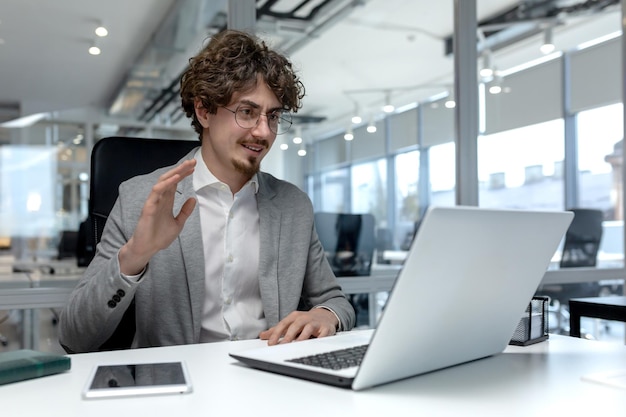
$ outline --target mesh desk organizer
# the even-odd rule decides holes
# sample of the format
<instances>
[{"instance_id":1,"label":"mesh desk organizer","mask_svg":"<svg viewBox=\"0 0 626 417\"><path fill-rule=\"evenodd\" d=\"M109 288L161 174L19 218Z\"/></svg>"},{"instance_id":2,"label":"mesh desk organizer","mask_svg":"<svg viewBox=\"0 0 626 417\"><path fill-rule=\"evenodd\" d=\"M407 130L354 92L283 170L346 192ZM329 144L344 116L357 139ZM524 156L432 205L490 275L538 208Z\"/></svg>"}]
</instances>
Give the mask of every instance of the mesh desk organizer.
<instances>
[{"instance_id":1,"label":"mesh desk organizer","mask_svg":"<svg viewBox=\"0 0 626 417\"><path fill-rule=\"evenodd\" d=\"M540 296L533 297L519 323L509 343L510 345L525 346L540 342L548 339L548 308L549 298Z\"/></svg>"}]
</instances>

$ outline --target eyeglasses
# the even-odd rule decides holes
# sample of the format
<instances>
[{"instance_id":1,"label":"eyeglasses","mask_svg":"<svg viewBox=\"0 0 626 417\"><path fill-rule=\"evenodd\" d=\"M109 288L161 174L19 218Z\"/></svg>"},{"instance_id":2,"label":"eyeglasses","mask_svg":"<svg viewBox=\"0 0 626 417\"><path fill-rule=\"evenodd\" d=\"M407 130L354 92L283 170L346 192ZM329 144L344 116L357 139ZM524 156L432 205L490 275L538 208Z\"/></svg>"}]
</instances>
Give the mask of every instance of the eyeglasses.
<instances>
[{"instance_id":1,"label":"eyeglasses","mask_svg":"<svg viewBox=\"0 0 626 417\"><path fill-rule=\"evenodd\" d=\"M237 125L244 129L252 129L258 125L261 114L266 117L269 129L275 134L278 135L286 133L290 128L292 124L292 118L290 113L282 110L275 110L270 113L265 114L260 112L257 108L247 105L239 105L236 110L232 110L226 107L223 108L234 114Z\"/></svg>"}]
</instances>

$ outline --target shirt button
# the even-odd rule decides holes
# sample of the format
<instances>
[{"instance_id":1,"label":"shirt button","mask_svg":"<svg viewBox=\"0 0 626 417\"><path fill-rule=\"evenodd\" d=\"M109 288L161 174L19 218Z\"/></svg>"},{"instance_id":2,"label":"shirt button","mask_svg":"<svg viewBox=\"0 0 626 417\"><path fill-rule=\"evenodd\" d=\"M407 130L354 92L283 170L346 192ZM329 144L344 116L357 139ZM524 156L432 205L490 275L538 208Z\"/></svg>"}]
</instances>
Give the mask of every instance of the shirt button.
<instances>
[{"instance_id":1,"label":"shirt button","mask_svg":"<svg viewBox=\"0 0 626 417\"><path fill-rule=\"evenodd\" d=\"M233 262L233 257L234 256L230 255L228 257L228 262Z\"/></svg>"},{"instance_id":2,"label":"shirt button","mask_svg":"<svg viewBox=\"0 0 626 417\"><path fill-rule=\"evenodd\" d=\"M228 297L224 299L224 304L229 305L231 304L232 300L230 297Z\"/></svg>"}]
</instances>

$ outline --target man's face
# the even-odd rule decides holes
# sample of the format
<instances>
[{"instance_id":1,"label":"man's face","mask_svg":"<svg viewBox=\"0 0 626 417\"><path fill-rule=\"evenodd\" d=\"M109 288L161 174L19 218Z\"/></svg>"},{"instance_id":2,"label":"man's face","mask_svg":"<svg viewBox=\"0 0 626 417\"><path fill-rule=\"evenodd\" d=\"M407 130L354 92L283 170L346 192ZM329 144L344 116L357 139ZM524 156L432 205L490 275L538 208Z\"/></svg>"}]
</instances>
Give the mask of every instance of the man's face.
<instances>
[{"instance_id":1,"label":"man's face","mask_svg":"<svg viewBox=\"0 0 626 417\"><path fill-rule=\"evenodd\" d=\"M259 170L261 161L268 152L275 140L276 134L270 130L266 114L270 114L274 111L282 108L281 104L275 95L265 83L260 76L255 88L245 93L235 93L227 106L218 108L215 114L206 114L206 121L201 121L204 127L202 148L206 148L210 151L202 153L210 170L222 181L238 177L248 179ZM243 128L236 121L234 111L244 107L252 111L261 113L257 124L250 128Z\"/></svg>"}]
</instances>

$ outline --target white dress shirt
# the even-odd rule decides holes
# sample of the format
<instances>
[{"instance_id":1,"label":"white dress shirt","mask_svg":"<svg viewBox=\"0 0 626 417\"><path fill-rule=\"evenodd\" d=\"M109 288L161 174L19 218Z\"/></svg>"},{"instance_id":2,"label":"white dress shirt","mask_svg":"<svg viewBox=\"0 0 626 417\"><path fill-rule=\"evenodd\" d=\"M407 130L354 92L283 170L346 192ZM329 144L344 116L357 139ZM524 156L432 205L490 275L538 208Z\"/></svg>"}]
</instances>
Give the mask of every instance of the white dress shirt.
<instances>
[{"instance_id":1,"label":"white dress shirt","mask_svg":"<svg viewBox=\"0 0 626 417\"><path fill-rule=\"evenodd\" d=\"M198 151L195 156L197 162L193 177L193 184L198 203L205 260L205 295L200 342L208 342L257 338L260 332L267 328L259 289L258 274L260 241L259 232L259 217L256 198L258 183L256 175L242 187L240 191L233 195L228 185L218 180L209 170Z\"/></svg>"}]
</instances>

